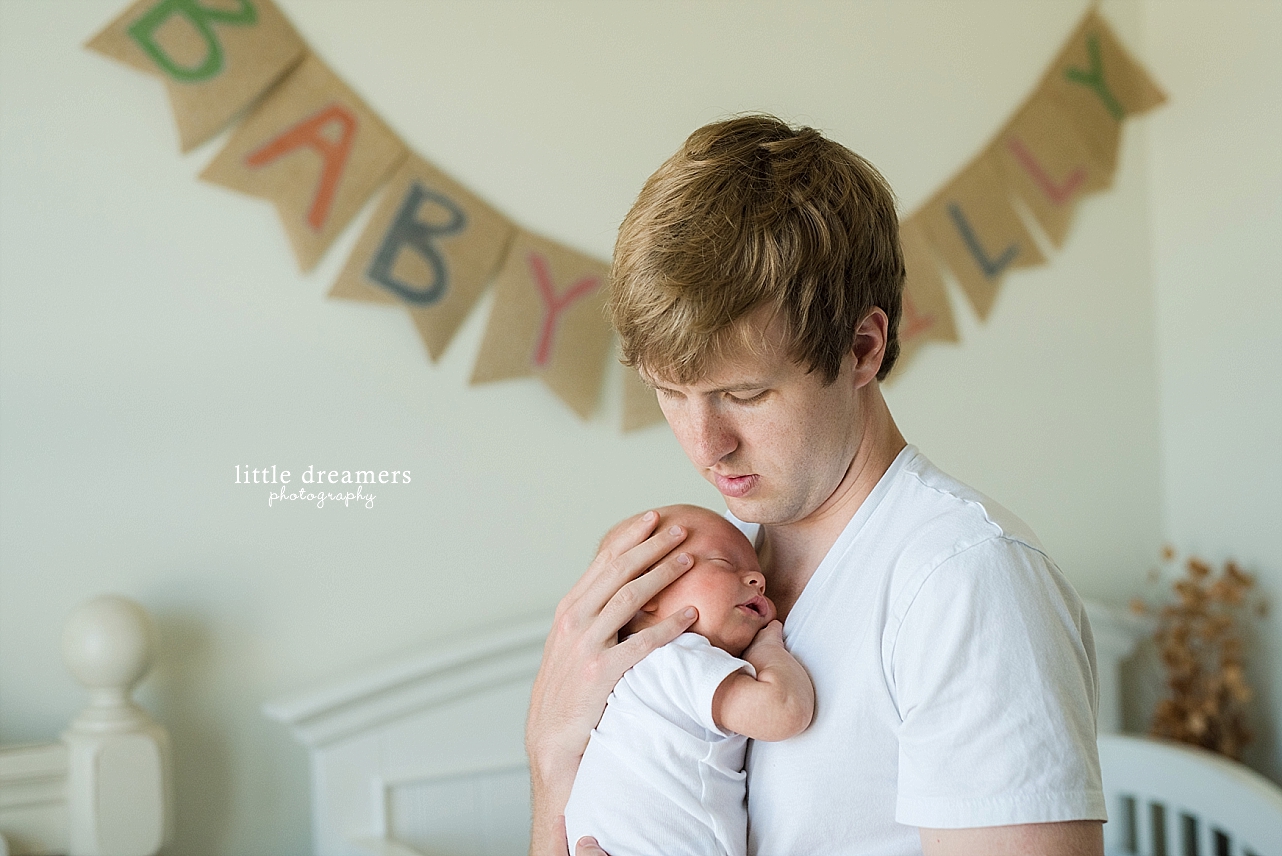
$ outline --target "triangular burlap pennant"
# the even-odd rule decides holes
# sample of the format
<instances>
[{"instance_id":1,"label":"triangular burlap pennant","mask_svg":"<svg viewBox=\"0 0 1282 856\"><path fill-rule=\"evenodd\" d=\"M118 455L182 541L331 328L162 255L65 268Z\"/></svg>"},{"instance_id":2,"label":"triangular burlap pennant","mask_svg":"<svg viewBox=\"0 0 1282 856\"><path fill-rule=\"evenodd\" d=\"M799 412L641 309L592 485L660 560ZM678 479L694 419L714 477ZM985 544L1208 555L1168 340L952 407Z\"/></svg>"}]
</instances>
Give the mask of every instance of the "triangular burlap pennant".
<instances>
[{"instance_id":1,"label":"triangular burlap pennant","mask_svg":"<svg viewBox=\"0 0 1282 856\"><path fill-rule=\"evenodd\" d=\"M957 278L981 319L986 318L994 304L1001 280L1009 270L1042 264L1045 258L1013 209L1006 188L991 152L986 152L968 166L920 211L920 222L932 245Z\"/></svg>"},{"instance_id":2,"label":"triangular burlap pennant","mask_svg":"<svg viewBox=\"0 0 1282 856\"><path fill-rule=\"evenodd\" d=\"M920 348L929 341L957 341L958 337L943 277L920 225L913 217L900 225L900 238L903 251L906 272L899 329L900 356L895 368L905 365Z\"/></svg>"},{"instance_id":3,"label":"triangular burlap pennant","mask_svg":"<svg viewBox=\"0 0 1282 856\"><path fill-rule=\"evenodd\" d=\"M302 270L310 269L365 202L408 152L399 139L344 83L317 58L310 54L237 128L225 147L201 174L201 178L274 202Z\"/></svg>"},{"instance_id":4,"label":"triangular burlap pennant","mask_svg":"<svg viewBox=\"0 0 1282 856\"><path fill-rule=\"evenodd\" d=\"M519 229L496 279L494 303L471 379L472 384L536 374L583 419L595 409L610 347L611 332L603 313L608 288L609 266L559 244Z\"/></svg>"},{"instance_id":5,"label":"triangular burlap pennant","mask_svg":"<svg viewBox=\"0 0 1282 856\"><path fill-rule=\"evenodd\" d=\"M408 309L433 361L439 358L497 270L516 228L498 211L416 154L410 156L394 175L345 266L330 291L330 296L404 305Z\"/></svg>"},{"instance_id":6,"label":"triangular burlap pennant","mask_svg":"<svg viewBox=\"0 0 1282 856\"><path fill-rule=\"evenodd\" d=\"M1125 49L1102 17L1092 11L1086 15L1048 71L1038 89L1057 101L1072 121L1106 175L1111 177L1116 167L1121 122L1127 116L1144 112L1164 103L1165 96L1135 59Z\"/></svg>"},{"instance_id":7,"label":"triangular burlap pennant","mask_svg":"<svg viewBox=\"0 0 1282 856\"><path fill-rule=\"evenodd\" d=\"M1056 100L1039 90L1004 128L995 145L998 165L1007 184L1025 203L1055 246L1061 246L1068 232L1077 203L1087 194L1105 189L1110 185L1111 177L1093 156Z\"/></svg>"},{"instance_id":8,"label":"triangular burlap pennant","mask_svg":"<svg viewBox=\"0 0 1282 856\"><path fill-rule=\"evenodd\" d=\"M635 369L627 366L621 366L623 374L622 427L625 433L665 421L664 415L658 404L655 390L643 381Z\"/></svg>"},{"instance_id":9,"label":"triangular burlap pennant","mask_svg":"<svg viewBox=\"0 0 1282 856\"><path fill-rule=\"evenodd\" d=\"M87 43L86 47L164 80L179 133L181 150L187 152L218 133L303 58L307 46L271 0L235 0L218 4L193 0L138 0Z\"/></svg>"}]
</instances>

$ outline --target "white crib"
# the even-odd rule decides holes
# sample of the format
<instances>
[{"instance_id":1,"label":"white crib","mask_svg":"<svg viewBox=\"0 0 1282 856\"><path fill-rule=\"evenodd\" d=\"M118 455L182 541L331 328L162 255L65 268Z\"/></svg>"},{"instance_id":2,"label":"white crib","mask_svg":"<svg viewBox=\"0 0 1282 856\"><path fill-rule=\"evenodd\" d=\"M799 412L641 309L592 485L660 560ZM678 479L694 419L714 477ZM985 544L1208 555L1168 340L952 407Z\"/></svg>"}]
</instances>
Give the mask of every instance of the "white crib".
<instances>
[{"instance_id":1,"label":"white crib","mask_svg":"<svg viewBox=\"0 0 1282 856\"><path fill-rule=\"evenodd\" d=\"M63 630L63 657L73 676L89 691L90 703L73 721L57 743L0 747L0 856L43 856L62 853L72 856L154 856L169 837L173 818L168 735L129 695L150 666L153 644L150 618L138 604L118 596L104 596L88 602L73 612Z\"/></svg>"},{"instance_id":2,"label":"white crib","mask_svg":"<svg viewBox=\"0 0 1282 856\"><path fill-rule=\"evenodd\" d=\"M529 794L522 738L526 704L548 626L547 619L536 619L416 653L266 706L267 715L287 724L311 753L315 853L325 856L413 856L513 856L528 848ZM1111 821L1105 828L1108 856L1282 856L1282 791L1248 769L1203 751L1115 733L1121 723L1118 667L1149 627L1123 611L1087 604L1096 639L1101 680L1100 751Z\"/></svg>"},{"instance_id":3,"label":"white crib","mask_svg":"<svg viewBox=\"0 0 1282 856\"><path fill-rule=\"evenodd\" d=\"M268 715L287 724L311 752L314 850L323 856L414 856L500 856L527 852L529 813L528 774L521 740L526 704L548 626L546 618L510 624L449 645L412 654L265 707ZM128 698L150 661L150 622L137 604L110 596L91 602L71 616L64 635L64 656L75 677L90 690L90 704L55 744L0 748L0 855L152 856L169 837L172 820L168 742L165 732ZM1119 717L1116 669L1146 629L1130 617L1092 604L1102 682L1100 755L1111 820L1105 827L1108 856L1282 856L1282 790L1241 765L1187 746L1114 733Z\"/></svg>"},{"instance_id":4,"label":"white crib","mask_svg":"<svg viewBox=\"0 0 1282 856\"><path fill-rule=\"evenodd\" d=\"M1215 754L1181 744L1127 735L1103 734L1098 741L1111 821L1106 826L1106 852L1111 856L1275 856L1282 853L1282 789L1247 768Z\"/></svg>"}]
</instances>

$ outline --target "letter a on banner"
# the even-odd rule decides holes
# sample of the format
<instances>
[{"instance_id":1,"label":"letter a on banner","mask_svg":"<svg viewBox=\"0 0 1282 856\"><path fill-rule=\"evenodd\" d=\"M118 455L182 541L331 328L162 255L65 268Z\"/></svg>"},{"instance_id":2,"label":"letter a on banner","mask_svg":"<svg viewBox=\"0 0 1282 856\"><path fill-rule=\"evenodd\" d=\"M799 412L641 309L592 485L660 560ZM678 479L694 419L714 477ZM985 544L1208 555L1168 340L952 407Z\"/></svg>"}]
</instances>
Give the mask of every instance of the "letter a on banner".
<instances>
[{"instance_id":1,"label":"letter a on banner","mask_svg":"<svg viewBox=\"0 0 1282 856\"><path fill-rule=\"evenodd\" d=\"M201 178L274 202L302 270L310 269L333 240L394 168L405 158L407 151L396 135L362 101L315 56L308 56L235 131L225 147L201 174Z\"/></svg>"},{"instance_id":2,"label":"letter a on banner","mask_svg":"<svg viewBox=\"0 0 1282 856\"><path fill-rule=\"evenodd\" d=\"M411 155L390 181L370 221L331 290L330 297L401 304L408 310L433 361L439 358L497 270L516 229L502 214L420 157Z\"/></svg>"},{"instance_id":3,"label":"letter a on banner","mask_svg":"<svg viewBox=\"0 0 1282 856\"><path fill-rule=\"evenodd\" d=\"M164 80L178 129L182 151L188 151L215 135L302 59L306 51L305 44L271 0L236 0L215 4L205 0L138 0L87 43L86 47Z\"/></svg>"},{"instance_id":4,"label":"letter a on banner","mask_svg":"<svg viewBox=\"0 0 1282 856\"><path fill-rule=\"evenodd\" d=\"M515 377L537 375L580 416L586 419L596 407L612 335L603 313L608 287L609 266L548 240L519 229L496 280L494 302L471 381L481 383Z\"/></svg>"}]
</instances>

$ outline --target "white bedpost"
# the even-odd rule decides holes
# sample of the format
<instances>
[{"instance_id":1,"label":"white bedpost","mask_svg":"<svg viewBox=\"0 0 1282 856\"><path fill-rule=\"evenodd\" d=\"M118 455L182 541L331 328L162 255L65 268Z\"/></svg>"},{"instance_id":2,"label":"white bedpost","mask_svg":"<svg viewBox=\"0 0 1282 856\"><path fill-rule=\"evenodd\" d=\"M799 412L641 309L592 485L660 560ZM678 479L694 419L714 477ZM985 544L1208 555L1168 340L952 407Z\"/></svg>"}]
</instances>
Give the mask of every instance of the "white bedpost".
<instances>
[{"instance_id":1,"label":"white bedpost","mask_svg":"<svg viewBox=\"0 0 1282 856\"><path fill-rule=\"evenodd\" d=\"M1140 641L1153 632L1152 621L1125 610L1088 600L1085 605L1095 641L1100 692L1098 715L1098 733L1103 734L1120 733L1123 729L1123 702L1120 669L1123 662L1134 654Z\"/></svg>"},{"instance_id":2,"label":"white bedpost","mask_svg":"<svg viewBox=\"0 0 1282 856\"><path fill-rule=\"evenodd\" d=\"M168 733L131 699L132 690L150 668L153 633L148 615L137 603L119 596L102 596L79 607L69 617L63 633L63 659L76 680L89 690L90 703L62 735L68 751L67 795L69 856L154 856L168 838L173 822Z\"/></svg>"}]
</instances>

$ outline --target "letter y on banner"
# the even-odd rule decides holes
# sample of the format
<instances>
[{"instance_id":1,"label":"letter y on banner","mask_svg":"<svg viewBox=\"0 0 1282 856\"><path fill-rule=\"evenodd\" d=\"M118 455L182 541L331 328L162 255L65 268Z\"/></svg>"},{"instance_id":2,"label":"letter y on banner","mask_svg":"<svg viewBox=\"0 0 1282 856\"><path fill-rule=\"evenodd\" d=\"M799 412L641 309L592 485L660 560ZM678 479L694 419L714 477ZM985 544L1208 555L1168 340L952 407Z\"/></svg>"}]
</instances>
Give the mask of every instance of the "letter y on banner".
<instances>
[{"instance_id":1,"label":"letter y on banner","mask_svg":"<svg viewBox=\"0 0 1282 856\"><path fill-rule=\"evenodd\" d=\"M1166 97L1140 65L1125 49L1101 16L1089 11L1047 73L1039 90L1057 101L1074 124L1082 140L1086 142L1106 176L1111 177L1115 169L1122 120L1128 116L1145 112L1163 103Z\"/></svg>"},{"instance_id":2,"label":"letter y on banner","mask_svg":"<svg viewBox=\"0 0 1282 856\"><path fill-rule=\"evenodd\" d=\"M376 189L408 154L398 137L347 86L316 57L309 55L235 131L226 146L201 174L202 179L272 201L277 208L301 268L308 271Z\"/></svg>"},{"instance_id":3,"label":"letter y on banner","mask_svg":"<svg viewBox=\"0 0 1282 856\"><path fill-rule=\"evenodd\" d=\"M496 280L494 302L471 381L481 383L509 378L537 375L583 419L591 415L597 403L612 335L603 313L607 293L609 266L547 239L519 230Z\"/></svg>"},{"instance_id":4,"label":"letter y on banner","mask_svg":"<svg viewBox=\"0 0 1282 856\"><path fill-rule=\"evenodd\" d=\"M179 132L181 150L187 152L212 137L302 59L307 47L271 0L230 0L217 4L204 0L138 0L87 43L86 47L144 72L163 78Z\"/></svg>"}]
</instances>

